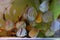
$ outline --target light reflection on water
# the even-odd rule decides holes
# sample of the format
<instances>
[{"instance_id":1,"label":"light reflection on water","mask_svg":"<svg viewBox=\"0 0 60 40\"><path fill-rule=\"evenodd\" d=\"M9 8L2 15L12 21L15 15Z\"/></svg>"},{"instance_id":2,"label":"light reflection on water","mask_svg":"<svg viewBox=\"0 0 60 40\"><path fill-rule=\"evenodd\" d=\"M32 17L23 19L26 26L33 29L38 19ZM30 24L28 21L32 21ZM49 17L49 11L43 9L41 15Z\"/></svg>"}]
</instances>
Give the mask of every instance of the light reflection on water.
<instances>
[{"instance_id":1,"label":"light reflection on water","mask_svg":"<svg viewBox=\"0 0 60 40\"><path fill-rule=\"evenodd\" d=\"M41 39L39 38L23 38L19 39L21 38L14 39L16 38L10 39L12 38L8 39L9 38L5 39L0 39L1 40L59 40L59 38L53 39L55 38L51 39L47 38L48 39L44 38L46 39L42 38Z\"/></svg>"}]
</instances>

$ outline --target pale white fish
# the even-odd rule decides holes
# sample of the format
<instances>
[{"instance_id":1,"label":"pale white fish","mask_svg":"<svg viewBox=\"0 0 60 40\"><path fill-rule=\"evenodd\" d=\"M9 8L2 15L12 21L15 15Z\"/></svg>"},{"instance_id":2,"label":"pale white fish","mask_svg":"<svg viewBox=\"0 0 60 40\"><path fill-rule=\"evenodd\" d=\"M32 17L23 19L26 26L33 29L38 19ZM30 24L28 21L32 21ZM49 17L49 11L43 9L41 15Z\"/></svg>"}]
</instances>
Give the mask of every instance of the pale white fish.
<instances>
[{"instance_id":1,"label":"pale white fish","mask_svg":"<svg viewBox=\"0 0 60 40\"><path fill-rule=\"evenodd\" d=\"M54 20L54 22L53 22L51 27L50 30L52 31L53 30L55 32L59 30L60 28L60 20L59 22L60 19L56 19L58 20Z\"/></svg>"},{"instance_id":2,"label":"pale white fish","mask_svg":"<svg viewBox=\"0 0 60 40\"><path fill-rule=\"evenodd\" d=\"M19 21L21 22L16 23L16 28L18 29L22 28L26 28L26 23L23 21Z\"/></svg>"},{"instance_id":3,"label":"pale white fish","mask_svg":"<svg viewBox=\"0 0 60 40\"><path fill-rule=\"evenodd\" d=\"M51 22L53 19L53 13L51 11L47 11L44 15L43 13L42 20L43 18L43 22L48 23L46 22Z\"/></svg>"},{"instance_id":4,"label":"pale white fish","mask_svg":"<svg viewBox=\"0 0 60 40\"><path fill-rule=\"evenodd\" d=\"M33 7L32 7L28 9L27 17L29 21L34 21L37 15L37 12L35 8Z\"/></svg>"},{"instance_id":5,"label":"pale white fish","mask_svg":"<svg viewBox=\"0 0 60 40\"><path fill-rule=\"evenodd\" d=\"M21 28L17 31L16 36L19 37L23 37L27 35L27 32L25 28Z\"/></svg>"},{"instance_id":6,"label":"pale white fish","mask_svg":"<svg viewBox=\"0 0 60 40\"><path fill-rule=\"evenodd\" d=\"M45 34L45 36L53 36L54 35L54 31L48 30L47 31Z\"/></svg>"},{"instance_id":7,"label":"pale white fish","mask_svg":"<svg viewBox=\"0 0 60 40\"><path fill-rule=\"evenodd\" d=\"M57 32L60 28L60 22L58 20L54 20L51 25L50 30L49 30L44 34L47 36L51 36L55 34L55 32Z\"/></svg>"},{"instance_id":8,"label":"pale white fish","mask_svg":"<svg viewBox=\"0 0 60 40\"><path fill-rule=\"evenodd\" d=\"M39 7L40 11L44 12L43 13L47 11L48 11L49 7L49 3L48 2L50 1L44 0L40 5Z\"/></svg>"},{"instance_id":9,"label":"pale white fish","mask_svg":"<svg viewBox=\"0 0 60 40\"><path fill-rule=\"evenodd\" d=\"M6 21L6 23L5 30L8 31L9 31L14 28L14 25L12 21Z\"/></svg>"}]
</instances>

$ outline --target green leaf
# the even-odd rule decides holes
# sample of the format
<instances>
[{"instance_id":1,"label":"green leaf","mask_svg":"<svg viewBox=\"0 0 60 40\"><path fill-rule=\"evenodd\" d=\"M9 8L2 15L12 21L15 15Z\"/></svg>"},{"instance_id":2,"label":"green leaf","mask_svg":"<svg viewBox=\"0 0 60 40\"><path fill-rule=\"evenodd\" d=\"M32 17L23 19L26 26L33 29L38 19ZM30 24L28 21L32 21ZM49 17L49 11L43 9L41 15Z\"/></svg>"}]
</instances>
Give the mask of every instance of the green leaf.
<instances>
[{"instance_id":1,"label":"green leaf","mask_svg":"<svg viewBox=\"0 0 60 40\"><path fill-rule=\"evenodd\" d=\"M51 5L50 8L54 15L54 19L57 19L58 15L60 15L60 0L53 0Z\"/></svg>"},{"instance_id":2,"label":"green leaf","mask_svg":"<svg viewBox=\"0 0 60 40\"><path fill-rule=\"evenodd\" d=\"M45 38L45 36L43 32L39 32L38 36L36 37L41 38Z\"/></svg>"},{"instance_id":3,"label":"green leaf","mask_svg":"<svg viewBox=\"0 0 60 40\"><path fill-rule=\"evenodd\" d=\"M45 31L47 31L50 27L51 23L49 22L50 23L46 23L42 22L42 23L36 25L35 28Z\"/></svg>"}]
</instances>

